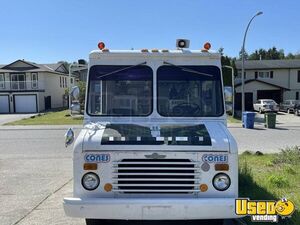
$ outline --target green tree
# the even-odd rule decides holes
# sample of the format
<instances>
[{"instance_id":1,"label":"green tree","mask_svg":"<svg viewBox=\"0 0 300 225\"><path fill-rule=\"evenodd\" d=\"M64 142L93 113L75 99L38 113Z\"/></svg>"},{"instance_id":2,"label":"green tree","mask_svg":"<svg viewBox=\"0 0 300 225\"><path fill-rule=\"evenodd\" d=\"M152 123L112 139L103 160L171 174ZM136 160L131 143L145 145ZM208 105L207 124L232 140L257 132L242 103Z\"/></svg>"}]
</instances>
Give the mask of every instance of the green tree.
<instances>
[{"instance_id":1,"label":"green tree","mask_svg":"<svg viewBox=\"0 0 300 225\"><path fill-rule=\"evenodd\" d=\"M289 59L295 59L295 55L291 54L293 53L288 53L286 57L284 58Z\"/></svg>"},{"instance_id":2,"label":"green tree","mask_svg":"<svg viewBox=\"0 0 300 225\"><path fill-rule=\"evenodd\" d=\"M270 48L267 50L266 50L262 48L259 49L254 51L254 52L249 55L248 60L271 60L280 59L284 59L286 58L283 49L277 50L278 49L274 46L275 47Z\"/></svg>"},{"instance_id":3,"label":"green tree","mask_svg":"<svg viewBox=\"0 0 300 225\"><path fill-rule=\"evenodd\" d=\"M249 56L247 52L245 50L244 55L244 59L247 60L248 60ZM242 60L242 50L240 50L239 55L239 60Z\"/></svg>"},{"instance_id":4,"label":"green tree","mask_svg":"<svg viewBox=\"0 0 300 225\"><path fill-rule=\"evenodd\" d=\"M222 46L218 51L221 55L221 62L222 68L223 80L224 86L231 86L232 84L232 73L231 69L229 69L223 66L230 66L235 68L234 60L230 57L226 56L224 56L224 49Z\"/></svg>"},{"instance_id":5,"label":"green tree","mask_svg":"<svg viewBox=\"0 0 300 225\"><path fill-rule=\"evenodd\" d=\"M85 102L86 86L86 82L82 81L78 81L77 86L78 86L80 90L79 101L80 104L82 109L84 108Z\"/></svg>"}]
</instances>

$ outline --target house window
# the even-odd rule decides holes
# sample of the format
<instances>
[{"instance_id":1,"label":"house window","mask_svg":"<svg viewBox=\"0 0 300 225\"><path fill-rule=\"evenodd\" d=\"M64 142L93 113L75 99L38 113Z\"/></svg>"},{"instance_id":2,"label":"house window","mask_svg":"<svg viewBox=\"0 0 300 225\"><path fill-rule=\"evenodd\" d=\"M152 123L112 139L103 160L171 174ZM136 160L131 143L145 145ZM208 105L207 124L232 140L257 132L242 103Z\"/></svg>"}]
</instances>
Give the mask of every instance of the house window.
<instances>
[{"instance_id":1,"label":"house window","mask_svg":"<svg viewBox=\"0 0 300 225\"><path fill-rule=\"evenodd\" d=\"M33 89L39 88L38 87L38 74L36 73L31 73L31 81L32 83L31 84Z\"/></svg>"},{"instance_id":2,"label":"house window","mask_svg":"<svg viewBox=\"0 0 300 225\"><path fill-rule=\"evenodd\" d=\"M296 92L296 100L299 100L299 92Z\"/></svg>"},{"instance_id":3,"label":"house window","mask_svg":"<svg viewBox=\"0 0 300 225\"><path fill-rule=\"evenodd\" d=\"M26 88L25 74L11 74L11 89L16 90L25 90Z\"/></svg>"},{"instance_id":4,"label":"house window","mask_svg":"<svg viewBox=\"0 0 300 225\"><path fill-rule=\"evenodd\" d=\"M5 80L3 72L1 75L0 73L0 88L3 89L5 88Z\"/></svg>"},{"instance_id":5,"label":"house window","mask_svg":"<svg viewBox=\"0 0 300 225\"><path fill-rule=\"evenodd\" d=\"M60 87L62 87L62 77L60 75Z\"/></svg>"},{"instance_id":6,"label":"house window","mask_svg":"<svg viewBox=\"0 0 300 225\"><path fill-rule=\"evenodd\" d=\"M67 89L68 85L67 78L65 76L65 86Z\"/></svg>"},{"instance_id":7,"label":"house window","mask_svg":"<svg viewBox=\"0 0 300 225\"><path fill-rule=\"evenodd\" d=\"M240 71L238 71L238 73L237 78L241 78L241 76L242 72ZM244 72L244 79L246 79L246 72Z\"/></svg>"},{"instance_id":8,"label":"house window","mask_svg":"<svg viewBox=\"0 0 300 225\"><path fill-rule=\"evenodd\" d=\"M297 82L300 83L300 70L298 70L298 72L297 76L298 74L297 78Z\"/></svg>"},{"instance_id":9,"label":"house window","mask_svg":"<svg viewBox=\"0 0 300 225\"><path fill-rule=\"evenodd\" d=\"M268 71L262 71L258 72L258 74L259 78L264 78L262 79L269 78L270 78L270 72Z\"/></svg>"},{"instance_id":10,"label":"house window","mask_svg":"<svg viewBox=\"0 0 300 225\"><path fill-rule=\"evenodd\" d=\"M65 88L65 80L63 76L62 79L62 87Z\"/></svg>"}]
</instances>

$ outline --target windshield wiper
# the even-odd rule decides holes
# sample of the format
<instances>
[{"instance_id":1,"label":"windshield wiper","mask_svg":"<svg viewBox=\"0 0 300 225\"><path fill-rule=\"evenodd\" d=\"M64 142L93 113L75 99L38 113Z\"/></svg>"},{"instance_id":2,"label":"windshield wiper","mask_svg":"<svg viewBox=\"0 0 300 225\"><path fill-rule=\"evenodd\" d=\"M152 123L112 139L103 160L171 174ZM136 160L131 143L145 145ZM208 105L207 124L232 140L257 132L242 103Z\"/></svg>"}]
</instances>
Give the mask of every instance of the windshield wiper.
<instances>
[{"instance_id":1,"label":"windshield wiper","mask_svg":"<svg viewBox=\"0 0 300 225\"><path fill-rule=\"evenodd\" d=\"M116 73L129 69L142 65L145 65L146 63L147 62L143 62L135 65L130 66L120 69L107 73L106 74L97 76L97 78L102 78Z\"/></svg>"},{"instance_id":2,"label":"windshield wiper","mask_svg":"<svg viewBox=\"0 0 300 225\"><path fill-rule=\"evenodd\" d=\"M167 65L169 65L179 68L183 71L197 74L206 76L210 77L214 77L213 76L212 74L209 74L201 72L191 69L181 66L176 65L165 61L163 63Z\"/></svg>"}]
</instances>

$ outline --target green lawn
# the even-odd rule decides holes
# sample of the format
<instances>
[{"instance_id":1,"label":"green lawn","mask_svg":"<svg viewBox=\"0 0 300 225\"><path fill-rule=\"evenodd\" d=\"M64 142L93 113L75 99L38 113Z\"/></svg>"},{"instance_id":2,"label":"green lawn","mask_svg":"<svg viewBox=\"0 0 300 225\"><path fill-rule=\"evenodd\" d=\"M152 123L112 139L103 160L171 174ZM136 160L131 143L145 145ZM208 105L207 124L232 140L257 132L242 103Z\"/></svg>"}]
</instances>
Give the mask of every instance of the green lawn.
<instances>
[{"instance_id":1,"label":"green lawn","mask_svg":"<svg viewBox=\"0 0 300 225\"><path fill-rule=\"evenodd\" d=\"M241 123L241 120L236 118L232 116L227 115L227 122L230 123Z\"/></svg>"},{"instance_id":2,"label":"green lawn","mask_svg":"<svg viewBox=\"0 0 300 225\"><path fill-rule=\"evenodd\" d=\"M285 150L278 154L274 154L258 155L247 152L239 156L239 197L248 197L252 200L278 200L284 197L293 201L297 208L291 219L286 219L279 222L279 224L291 224L300 225L300 210L299 212L300 201L300 151L297 146ZM247 223L256 225L261 224L270 224L268 223L250 223L250 217L246 218Z\"/></svg>"},{"instance_id":3,"label":"green lawn","mask_svg":"<svg viewBox=\"0 0 300 225\"><path fill-rule=\"evenodd\" d=\"M82 124L83 122L83 117L71 117L69 113L69 110L62 110L64 111L49 112L43 113L38 115L31 118L23 119L18 121L12 122L5 124L6 125L59 125L78 124Z\"/></svg>"}]
</instances>

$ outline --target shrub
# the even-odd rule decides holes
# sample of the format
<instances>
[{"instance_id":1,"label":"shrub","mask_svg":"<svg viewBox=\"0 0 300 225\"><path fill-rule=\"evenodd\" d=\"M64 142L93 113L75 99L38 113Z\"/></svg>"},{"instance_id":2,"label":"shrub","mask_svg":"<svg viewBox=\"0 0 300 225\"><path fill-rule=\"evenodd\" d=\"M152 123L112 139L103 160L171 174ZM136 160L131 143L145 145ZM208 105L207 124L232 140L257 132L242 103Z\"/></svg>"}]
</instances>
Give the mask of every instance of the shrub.
<instances>
[{"instance_id":1,"label":"shrub","mask_svg":"<svg viewBox=\"0 0 300 225\"><path fill-rule=\"evenodd\" d=\"M245 151L241 154L244 155L253 155L253 152L252 152L248 150Z\"/></svg>"},{"instance_id":2,"label":"shrub","mask_svg":"<svg viewBox=\"0 0 300 225\"><path fill-rule=\"evenodd\" d=\"M282 148L280 153L276 155L275 159L273 161L274 164L286 163L295 165L299 163L300 161L300 147L298 146L294 146L292 147L288 147L284 149L283 150Z\"/></svg>"}]
</instances>

